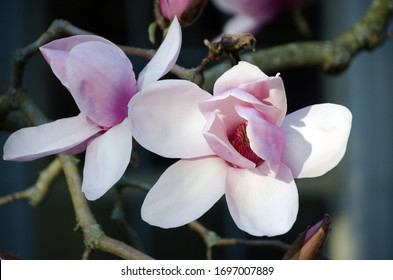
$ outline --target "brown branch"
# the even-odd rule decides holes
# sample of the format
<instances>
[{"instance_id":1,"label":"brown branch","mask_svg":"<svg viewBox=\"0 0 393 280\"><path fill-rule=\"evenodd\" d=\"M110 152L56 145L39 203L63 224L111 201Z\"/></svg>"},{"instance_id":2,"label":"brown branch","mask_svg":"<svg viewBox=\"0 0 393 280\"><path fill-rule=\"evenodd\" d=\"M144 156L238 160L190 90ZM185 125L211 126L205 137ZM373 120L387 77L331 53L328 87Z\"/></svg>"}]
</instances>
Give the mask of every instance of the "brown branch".
<instances>
[{"instance_id":1,"label":"brown branch","mask_svg":"<svg viewBox=\"0 0 393 280\"><path fill-rule=\"evenodd\" d=\"M52 185L53 180L58 176L62 168L60 161L57 159L55 159L42 171L40 173L36 183L32 186L22 191L11 194L0 198L0 206L14 202L20 200L27 200L30 205L34 207L40 205L42 201L46 198L49 191Z\"/></svg>"},{"instance_id":2,"label":"brown branch","mask_svg":"<svg viewBox=\"0 0 393 280\"><path fill-rule=\"evenodd\" d=\"M125 259L150 259L152 258L124 243L106 236L100 226L96 221L84 196L81 190L81 181L78 170L74 162L72 157L60 155L59 158L62 163L64 172L75 211L77 226L81 228L84 236L84 242L86 247L92 250L98 249L102 251L110 253Z\"/></svg>"},{"instance_id":3,"label":"brown branch","mask_svg":"<svg viewBox=\"0 0 393 280\"><path fill-rule=\"evenodd\" d=\"M334 39L330 41L316 41L292 43L257 51L257 52L245 54L242 59L260 67L265 73L276 73L286 69L305 67L313 67L322 68L325 72L333 74L338 74L345 70L353 59L359 52L367 50L372 50L383 44L388 38L386 32L386 28L391 19L393 12L393 0L374 0L362 18L350 28ZM229 63L222 63L205 71L205 81L204 88L211 90L214 83L220 75L230 68Z\"/></svg>"},{"instance_id":4,"label":"brown branch","mask_svg":"<svg viewBox=\"0 0 393 280\"><path fill-rule=\"evenodd\" d=\"M223 238L219 236L213 231L210 230L197 221L194 221L190 223L189 222L188 227L196 232L201 236L204 241L206 245L207 253L207 259L211 259L212 255L212 248L220 246L237 246L241 245L245 246L266 247L277 249L284 252L290 248L291 246L279 240L260 240L258 239L252 240L233 238Z\"/></svg>"},{"instance_id":5,"label":"brown branch","mask_svg":"<svg viewBox=\"0 0 393 280\"><path fill-rule=\"evenodd\" d=\"M141 250L142 248L142 244L137 234L134 230L129 224L127 220L122 199L122 195L124 188L118 185L114 196L114 207L112 211L111 218L113 220L123 226L130 240L132 245L137 249Z\"/></svg>"}]
</instances>

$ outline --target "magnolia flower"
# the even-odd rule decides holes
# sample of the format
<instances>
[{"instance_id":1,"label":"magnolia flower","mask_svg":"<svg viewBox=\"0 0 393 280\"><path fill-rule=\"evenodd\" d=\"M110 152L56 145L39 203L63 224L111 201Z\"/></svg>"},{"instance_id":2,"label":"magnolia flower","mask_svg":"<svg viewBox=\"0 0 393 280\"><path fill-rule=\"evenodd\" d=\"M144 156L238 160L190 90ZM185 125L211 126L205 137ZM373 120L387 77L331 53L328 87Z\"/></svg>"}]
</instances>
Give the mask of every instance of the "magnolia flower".
<instances>
[{"instance_id":1,"label":"magnolia flower","mask_svg":"<svg viewBox=\"0 0 393 280\"><path fill-rule=\"evenodd\" d=\"M73 154L86 150L82 189L86 197L91 200L99 198L119 180L129 164L132 147L132 137L129 125L127 103L140 90L155 82L172 68L179 54L181 42L181 29L176 18L165 39L156 54L139 75L136 81L131 62L119 47L104 38L92 35L74 36L53 41L41 47L40 50L56 76L69 91L74 99L80 111L78 116L61 119L35 127L24 128L12 134L4 144L4 160L27 161L58 153Z\"/></svg>"},{"instance_id":2,"label":"magnolia flower","mask_svg":"<svg viewBox=\"0 0 393 280\"><path fill-rule=\"evenodd\" d=\"M304 108L286 116L287 105L284 86L281 77L268 77L257 67L245 62L240 62L221 76L215 83L212 96L191 82L178 80L169 80L159 81L134 97L129 104L129 115L133 135L140 144L149 150L162 156L181 159L167 169L158 180L147 195L142 206L142 218L150 224L166 228L181 226L198 218L214 205L224 194L232 217L239 228L253 235L260 236L271 236L286 233L292 226L298 213L298 195L294 178L314 177L322 175L337 165L345 153L347 141L349 136L352 116L349 110L343 106L332 104L320 104Z\"/></svg>"},{"instance_id":3,"label":"magnolia flower","mask_svg":"<svg viewBox=\"0 0 393 280\"><path fill-rule=\"evenodd\" d=\"M235 0L213 0L213 2L217 8L226 13L233 14L235 15L226 24L222 33L230 33L234 34L243 33L250 33L254 34L267 23L271 21L281 12L297 5L302 0L241 0L243 1Z\"/></svg>"}]
</instances>

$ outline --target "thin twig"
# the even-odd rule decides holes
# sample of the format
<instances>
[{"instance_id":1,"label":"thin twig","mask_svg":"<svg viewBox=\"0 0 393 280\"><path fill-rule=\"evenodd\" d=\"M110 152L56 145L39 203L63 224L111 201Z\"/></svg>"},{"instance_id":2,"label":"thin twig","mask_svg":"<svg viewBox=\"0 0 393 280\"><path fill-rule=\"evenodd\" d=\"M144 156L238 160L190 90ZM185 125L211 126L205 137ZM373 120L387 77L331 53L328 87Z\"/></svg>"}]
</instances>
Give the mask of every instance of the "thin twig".
<instances>
[{"instance_id":1,"label":"thin twig","mask_svg":"<svg viewBox=\"0 0 393 280\"><path fill-rule=\"evenodd\" d=\"M124 189L124 188L121 187L117 187L116 190L114 198L114 207L112 211L111 218L113 220L117 222L123 226L130 240L135 248L141 250L142 248L142 244L139 238L137 233L134 230L128 223L126 217L122 200L122 193Z\"/></svg>"},{"instance_id":2,"label":"thin twig","mask_svg":"<svg viewBox=\"0 0 393 280\"><path fill-rule=\"evenodd\" d=\"M55 159L42 171L40 173L36 183L32 186L22 191L11 194L5 196L0 198L0 206L14 202L20 200L27 200L31 206L36 206L40 205L42 201L46 198L49 191L52 185L53 180L58 176L62 168L60 161L57 159Z\"/></svg>"},{"instance_id":3,"label":"thin twig","mask_svg":"<svg viewBox=\"0 0 393 280\"><path fill-rule=\"evenodd\" d=\"M210 230L203 225L197 221L194 221L188 224L189 227L200 235L204 241L206 245L206 251L207 259L211 259L212 255L212 250L214 247L225 246L238 246L242 245L244 246L263 247L267 248L268 247L280 250L286 252L291 246L279 240L262 240L260 239L252 240L233 238L223 238L218 235L213 231Z\"/></svg>"}]
</instances>

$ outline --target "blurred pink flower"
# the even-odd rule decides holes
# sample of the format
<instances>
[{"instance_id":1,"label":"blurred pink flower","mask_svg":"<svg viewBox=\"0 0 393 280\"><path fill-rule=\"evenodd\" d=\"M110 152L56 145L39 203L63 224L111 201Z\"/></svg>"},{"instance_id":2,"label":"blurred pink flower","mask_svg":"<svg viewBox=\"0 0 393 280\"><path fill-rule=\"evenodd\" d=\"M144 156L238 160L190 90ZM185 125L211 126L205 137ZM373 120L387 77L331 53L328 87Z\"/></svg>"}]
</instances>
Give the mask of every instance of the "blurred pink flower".
<instances>
[{"instance_id":1,"label":"blurred pink flower","mask_svg":"<svg viewBox=\"0 0 393 280\"><path fill-rule=\"evenodd\" d=\"M168 20L172 20L176 15L179 20L181 18L183 14L194 0L160 0L160 8L162 15L162 16Z\"/></svg>"},{"instance_id":2,"label":"blurred pink flower","mask_svg":"<svg viewBox=\"0 0 393 280\"><path fill-rule=\"evenodd\" d=\"M279 76L268 77L257 67L245 62L241 62L219 77L215 84L212 96L191 82L178 80L168 80L160 81L145 89L131 100L129 106L129 115L133 135L138 142L147 149L162 156L181 159L166 170L148 193L142 206L142 218L148 223L165 228L177 227L197 219L215 204L224 194L232 217L239 228L253 235L260 236L271 236L286 233L292 226L298 213L298 195L294 178L314 177L322 175L337 165L344 155L350 131L352 117L350 111L344 106L332 104L320 104L304 108L286 116L287 105L285 91L282 80Z\"/></svg>"},{"instance_id":3,"label":"blurred pink flower","mask_svg":"<svg viewBox=\"0 0 393 280\"><path fill-rule=\"evenodd\" d=\"M301 0L225 0L213 0L213 2L217 8L226 13L235 15L226 23L223 33L237 34L246 33L256 34L263 26L273 20L278 14L299 4Z\"/></svg>"},{"instance_id":4,"label":"blurred pink flower","mask_svg":"<svg viewBox=\"0 0 393 280\"><path fill-rule=\"evenodd\" d=\"M74 154L86 150L85 165L84 164L82 190L88 199L94 200L100 197L120 179L129 164L132 147L132 137L128 117L128 102L138 91L155 82L172 68L179 54L181 43L181 31L179 22L175 19L164 41L153 58L141 72L136 81L131 62L119 47L104 38L92 35L74 36L53 41L41 47L40 50L56 76L69 91L74 99L81 113L77 116L58 120L35 127L24 128L12 134L4 144L4 160L27 161L57 153Z\"/></svg>"}]
</instances>

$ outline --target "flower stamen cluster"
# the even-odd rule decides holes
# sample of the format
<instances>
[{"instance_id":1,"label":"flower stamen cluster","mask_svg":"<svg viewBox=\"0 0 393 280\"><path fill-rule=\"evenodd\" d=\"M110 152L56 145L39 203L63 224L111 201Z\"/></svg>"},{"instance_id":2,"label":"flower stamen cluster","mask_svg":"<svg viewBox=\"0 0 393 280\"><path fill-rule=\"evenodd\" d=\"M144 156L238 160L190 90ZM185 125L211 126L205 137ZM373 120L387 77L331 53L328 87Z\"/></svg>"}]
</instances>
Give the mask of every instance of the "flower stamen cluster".
<instances>
[{"instance_id":1,"label":"flower stamen cluster","mask_svg":"<svg viewBox=\"0 0 393 280\"><path fill-rule=\"evenodd\" d=\"M262 159L257 156L251 148L249 138L248 138L246 129L247 127L247 122L244 122L237 127L235 131L234 136L231 142L234 148L244 157L253 162L257 165L260 165L263 161Z\"/></svg>"}]
</instances>

